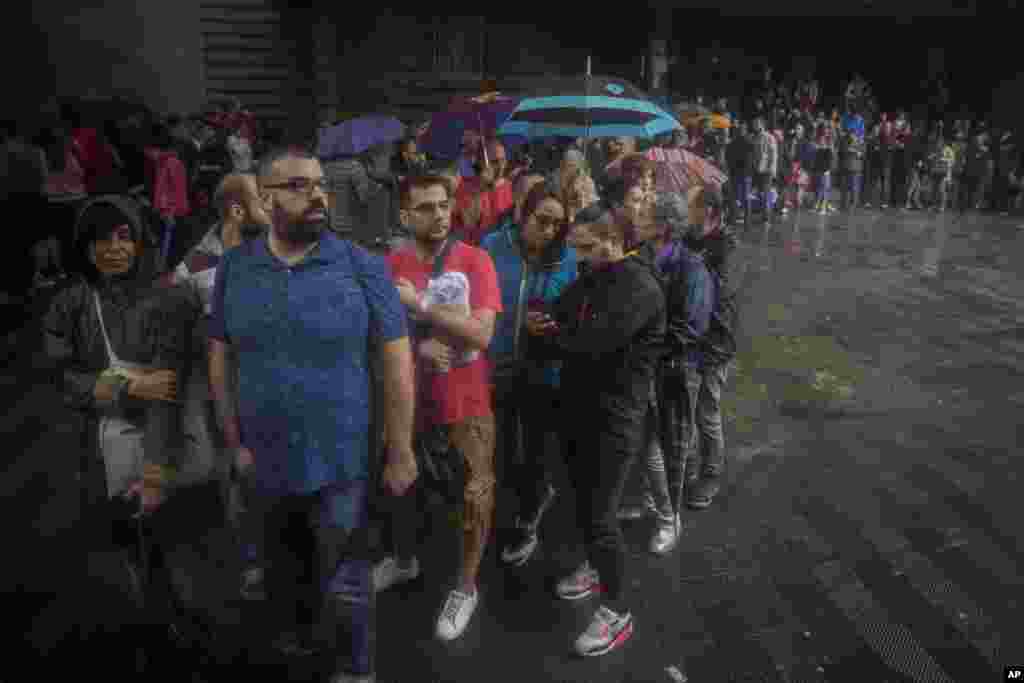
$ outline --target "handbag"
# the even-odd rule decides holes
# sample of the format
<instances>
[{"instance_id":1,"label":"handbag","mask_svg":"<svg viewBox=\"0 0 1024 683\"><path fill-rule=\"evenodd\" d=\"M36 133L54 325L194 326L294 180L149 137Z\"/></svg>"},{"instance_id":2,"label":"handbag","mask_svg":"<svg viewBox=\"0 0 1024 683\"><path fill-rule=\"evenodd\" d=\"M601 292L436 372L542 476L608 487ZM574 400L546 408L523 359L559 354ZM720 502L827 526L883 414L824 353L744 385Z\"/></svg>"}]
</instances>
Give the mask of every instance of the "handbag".
<instances>
[{"instance_id":1,"label":"handbag","mask_svg":"<svg viewBox=\"0 0 1024 683\"><path fill-rule=\"evenodd\" d=\"M417 434L414 443L414 449L421 480L427 488L441 494L448 504L459 504L464 498L465 466L462 456L452 445L450 439L450 428L446 425L435 425Z\"/></svg>"}]
</instances>

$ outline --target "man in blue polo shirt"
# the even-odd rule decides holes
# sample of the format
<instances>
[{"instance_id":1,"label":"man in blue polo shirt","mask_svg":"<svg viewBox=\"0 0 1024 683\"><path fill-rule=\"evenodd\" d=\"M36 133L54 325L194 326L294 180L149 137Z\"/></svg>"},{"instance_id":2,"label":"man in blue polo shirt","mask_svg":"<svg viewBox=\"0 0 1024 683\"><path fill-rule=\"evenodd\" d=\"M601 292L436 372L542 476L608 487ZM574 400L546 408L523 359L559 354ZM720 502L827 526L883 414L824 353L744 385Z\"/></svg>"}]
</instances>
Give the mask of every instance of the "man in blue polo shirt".
<instances>
[{"instance_id":1,"label":"man in blue polo shirt","mask_svg":"<svg viewBox=\"0 0 1024 683\"><path fill-rule=\"evenodd\" d=\"M414 398L412 361L403 308L384 261L325 230L328 224L323 172L315 157L293 149L271 152L260 165L257 184L273 225L266 237L249 242L225 254L218 269L212 303L210 379L228 448L234 450L236 469L249 481L265 527L268 597L287 611L279 648L292 653L313 651L313 629L321 606L330 625L343 631L332 682L373 680L369 625L373 597L370 562L356 548L366 523L371 463L371 367L379 362L387 439L383 481L392 494L402 496L418 475L411 444ZM227 402L224 377L232 356L238 364L237 419ZM317 580L308 575L309 568L320 566Z\"/></svg>"}]
</instances>

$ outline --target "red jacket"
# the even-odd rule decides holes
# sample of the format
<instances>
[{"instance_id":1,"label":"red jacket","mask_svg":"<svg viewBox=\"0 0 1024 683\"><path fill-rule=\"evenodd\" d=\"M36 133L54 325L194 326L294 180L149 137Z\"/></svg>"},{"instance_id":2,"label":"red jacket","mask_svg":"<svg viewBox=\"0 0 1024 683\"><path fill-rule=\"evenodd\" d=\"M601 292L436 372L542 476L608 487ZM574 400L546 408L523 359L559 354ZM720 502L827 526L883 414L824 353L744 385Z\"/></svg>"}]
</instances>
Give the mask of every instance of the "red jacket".
<instances>
[{"instance_id":1,"label":"red jacket","mask_svg":"<svg viewBox=\"0 0 1024 683\"><path fill-rule=\"evenodd\" d=\"M94 128L79 128L72 132L72 138L73 148L78 157L81 167L84 172L84 180L86 189L90 194L97 193L103 181L113 174L114 168L114 158L111 148L100 139L98 131Z\"/></svg>"},{"instance_id":2,"label":"red jacket","mask_svg":"<svg viewBox=\"0 0 1024 683\"><path fill-rule=\"evenodd\" d=\"M463 221L463 211L472 204L480 185L479 178L464 178L456 193L452 219L452 230L464 241L474 246L478 246L482 235L498 224L500 216L513 207L514 202L511 182L501 182L494 190L481 192L481 216L478 225L466 225Z\"/></svg>"},{"instance_id":3,"label":"red jacket","mask_svg":"<svg viewBox=\"0 0 1024 683\"><path fill-rule=\"evenodd\" d=\"M162 215L168 217L179 217L189 215L191 211L188 199L188 178L184 165L174 152L148 147L145 151L147 179L151 190L151 201L154 208Z\"/></svg>"}]
</instances>

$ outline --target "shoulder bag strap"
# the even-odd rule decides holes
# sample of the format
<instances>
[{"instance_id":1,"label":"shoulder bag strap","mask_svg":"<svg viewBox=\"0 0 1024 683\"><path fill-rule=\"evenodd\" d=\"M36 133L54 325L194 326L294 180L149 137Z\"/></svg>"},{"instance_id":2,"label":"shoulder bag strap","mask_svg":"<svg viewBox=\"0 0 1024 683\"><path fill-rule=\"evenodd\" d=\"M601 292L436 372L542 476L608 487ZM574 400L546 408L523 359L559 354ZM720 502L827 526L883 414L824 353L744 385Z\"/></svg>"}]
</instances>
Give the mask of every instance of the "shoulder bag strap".
<instances>
[{"instance_id":1,"label":"shoulder bag strap","mask_svg":"<svg viewBox=\"0 0 1024 683\"><path fill-rule=\"evenodd\" d=\"M100 327L108 357L108 360L112 366L119 364L119 360L115 354L112 347L105 324L102 309L101 299L97 290L93 289L92 292L96 311Z\"/></svg>"}]
</instances>

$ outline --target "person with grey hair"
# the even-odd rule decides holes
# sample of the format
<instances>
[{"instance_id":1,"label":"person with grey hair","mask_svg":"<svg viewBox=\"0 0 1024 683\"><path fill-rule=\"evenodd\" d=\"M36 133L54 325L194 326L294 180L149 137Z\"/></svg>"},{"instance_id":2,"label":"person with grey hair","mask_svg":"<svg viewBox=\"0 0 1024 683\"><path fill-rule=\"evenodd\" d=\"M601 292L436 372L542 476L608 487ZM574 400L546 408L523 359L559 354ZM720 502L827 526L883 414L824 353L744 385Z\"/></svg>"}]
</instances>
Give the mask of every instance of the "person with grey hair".
<instances>
[{"instance_id":1,"label":"person with grey hair","mask_svg":"<svg viewBox=\"0 0 1024 683\"><path fill-rule=\"evenodd\" d=\"M584 155L579 149L569 148L565 153L559 169L548 176L547 183L550 190L561 198L567 212L567 221L572 222L578 212L600 200L595 183L588 170L588 166Z\"/></svg>"}]
</instances>

